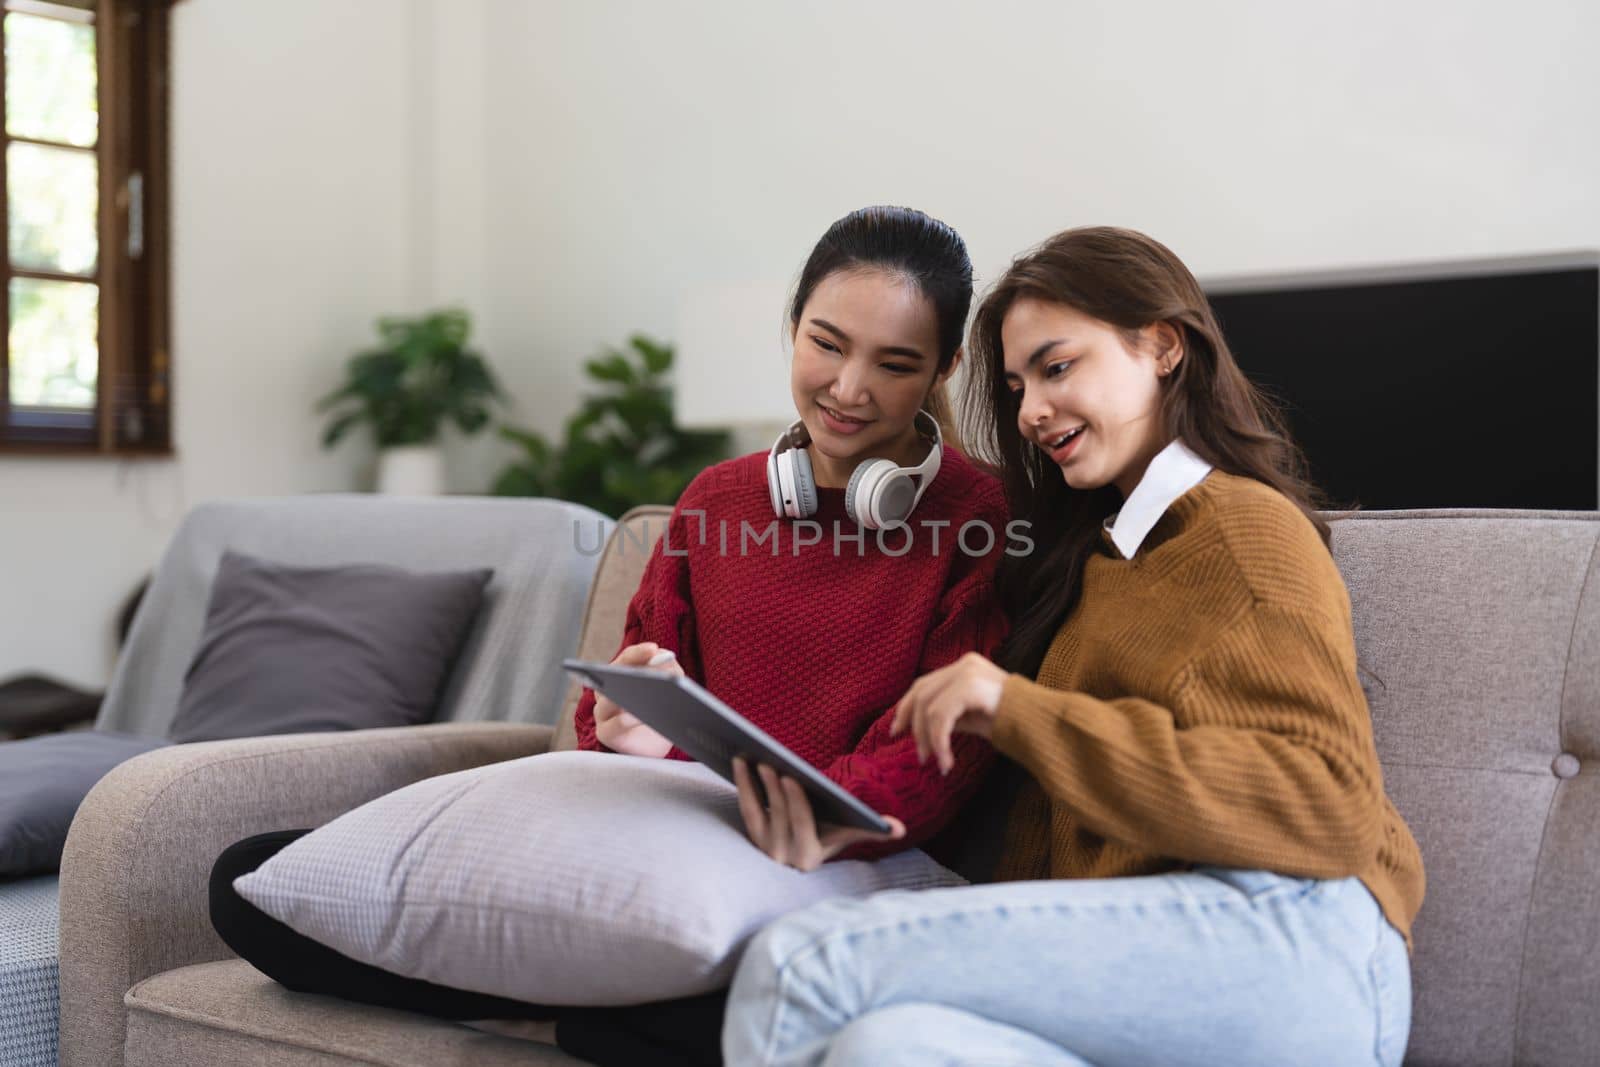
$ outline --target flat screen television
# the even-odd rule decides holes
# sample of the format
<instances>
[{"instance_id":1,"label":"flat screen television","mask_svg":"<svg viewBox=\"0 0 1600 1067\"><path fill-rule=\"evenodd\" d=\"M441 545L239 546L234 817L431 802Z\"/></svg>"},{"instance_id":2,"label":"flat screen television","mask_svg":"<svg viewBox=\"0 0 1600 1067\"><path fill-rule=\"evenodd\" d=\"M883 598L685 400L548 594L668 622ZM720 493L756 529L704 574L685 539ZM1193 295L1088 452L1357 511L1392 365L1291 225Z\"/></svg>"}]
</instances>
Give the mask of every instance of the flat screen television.
<instances>
[{"instance_id":1,"label":"flat screen television","mask_svg":"<svg viewBox=\"0 0 1600 1067\"><path fill-rule=\"evenodd\" d=\"M1366 509L1457 508L1595 509L1600 503L1600 252L1312 273L1229 277L1203 281L1231 349L1249 377L1284 404L1292 432L1307 454L1313 478L1336 506L1358 505Z\"/></svg>"}]
</instances>

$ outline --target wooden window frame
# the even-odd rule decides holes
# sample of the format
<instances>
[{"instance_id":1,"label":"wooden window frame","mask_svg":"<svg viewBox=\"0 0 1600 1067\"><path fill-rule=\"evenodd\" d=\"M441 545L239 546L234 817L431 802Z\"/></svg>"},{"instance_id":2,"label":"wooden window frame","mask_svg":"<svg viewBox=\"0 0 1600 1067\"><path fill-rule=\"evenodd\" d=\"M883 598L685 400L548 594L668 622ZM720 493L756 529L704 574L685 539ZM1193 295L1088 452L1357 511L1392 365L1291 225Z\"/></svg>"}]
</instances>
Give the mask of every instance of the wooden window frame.
<instances>
[{"instance_id":1,"label":"wooden window frame","mask_svg":"<svg viewBox=\"0 0 1600 1067\"><path fill-rule=\"evenodd\" d=\"M98 361L95 408L85 426L15 426L11 417L9 391L10 262L6 256L0 286L0 454L167 455L172 453L171 415L172 369L170 354L169 17L170 0L67 0L95 11L99 127L95 152L99 163L98 257L95 281L99 284ZM0 238L8 232L7 197L0 196ZM0 148L0 190L6 190L5 151ZM26 270L19 275L48 278L48 271ZM0 48L0 86L5 82L4 57Z\"/></svg>"}]
</instances>

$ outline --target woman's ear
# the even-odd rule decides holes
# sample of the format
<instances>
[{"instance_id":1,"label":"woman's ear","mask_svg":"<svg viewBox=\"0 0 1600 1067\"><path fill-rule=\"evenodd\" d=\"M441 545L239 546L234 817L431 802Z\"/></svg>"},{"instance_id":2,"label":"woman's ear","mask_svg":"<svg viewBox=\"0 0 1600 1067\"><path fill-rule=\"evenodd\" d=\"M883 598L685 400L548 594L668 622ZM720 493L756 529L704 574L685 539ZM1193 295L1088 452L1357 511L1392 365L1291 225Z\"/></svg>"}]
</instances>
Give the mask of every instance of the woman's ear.
<instances>
[{"instance_id":1,"label":"woman's ear","mask_svg":"<svg viewBox=\"0 0 1600 1067\"><path fill-rule=\"evenodd\" d=\"M1148 348L1156 360L1158 369L1158 376L1166 377L1173 373L1184 357L1184 347L1181 333L1171 322L1163 320L1146 326L1143 331Z\"/></svg>"},{"instance_id":2,"label":"woman's ear","mask_svg":"<svg viewBox=\"0 0 1600 1067\"><path fill-rule=\"evenodd\" d=\"M949 364L943 371L936 373L934 381L935 386L947 382L963 361L965 354L964 346L957 348Z\"/></svg>"}]
</instances>

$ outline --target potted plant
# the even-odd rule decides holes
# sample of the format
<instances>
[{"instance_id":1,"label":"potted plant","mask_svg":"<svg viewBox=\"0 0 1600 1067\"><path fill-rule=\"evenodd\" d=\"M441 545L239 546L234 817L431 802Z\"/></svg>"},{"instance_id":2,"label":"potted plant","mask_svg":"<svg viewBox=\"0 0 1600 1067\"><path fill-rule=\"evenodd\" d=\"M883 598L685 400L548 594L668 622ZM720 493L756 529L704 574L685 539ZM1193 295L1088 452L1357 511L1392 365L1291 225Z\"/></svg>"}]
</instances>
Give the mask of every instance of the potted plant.
<instances>
[{"instance_id":1,"label":"potted plant","mask_svg":"<svg viewBox=\"0 0 1600 1067\"><path fill-rule=\"evenodd\" d=\"M729 435L722 431L687 431L675 424L672 393L666 379L675 355L672 346L635 334L624 349L609 348L586 364L586 373L598 386L566 424L564 444L557 449L538 433L503 426L500 434L520 446L524 454L502 471L492 489L498 495L545 496L581 503L614 517L641 503L673 503L697 473L728 455Z\"/></svg>"},{"instance_id":2,"label":"potted plant","mask_svg":"<svg viewBox=\"0 0 1600 1067\"><path fill-rule=\"evenodd\" d=\"M358 425L370 425L379 449L377 492L434 495L443 491L443 467L438 438L443 422L451 419L464 434L475 434L489 422L488 405L503 396L483 357L465 347L470 331L470 316L462 309L445 309L414 318L382 317L375 323L381 342L376 348L358 353L347 362L346 383L317 402L317 410L332 413L323 435L323 447L332 447Z\"/></svg>"}]
</instances>

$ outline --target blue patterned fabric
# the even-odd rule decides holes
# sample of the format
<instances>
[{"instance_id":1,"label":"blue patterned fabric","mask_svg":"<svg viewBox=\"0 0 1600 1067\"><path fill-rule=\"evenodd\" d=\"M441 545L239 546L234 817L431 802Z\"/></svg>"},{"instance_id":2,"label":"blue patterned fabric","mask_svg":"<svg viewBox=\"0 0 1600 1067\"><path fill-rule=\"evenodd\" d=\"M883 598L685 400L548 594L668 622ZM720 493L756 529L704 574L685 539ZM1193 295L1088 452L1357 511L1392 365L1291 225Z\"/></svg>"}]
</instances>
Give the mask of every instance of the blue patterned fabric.
<instances>
[{"instance_id":1,"label":"blue patterned fabric","mask_svg":"<svg viewBox=\"0 0 1600 1067\"><path fill-rule=\"evenodd\" d=\"M0 1067L55 1067L58 1060L59 977L59 943L58 876L50 875L0 883Z\"/></svg>"}]
</instances>

